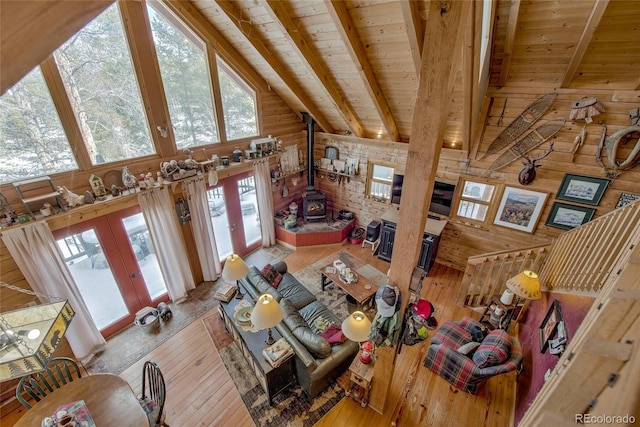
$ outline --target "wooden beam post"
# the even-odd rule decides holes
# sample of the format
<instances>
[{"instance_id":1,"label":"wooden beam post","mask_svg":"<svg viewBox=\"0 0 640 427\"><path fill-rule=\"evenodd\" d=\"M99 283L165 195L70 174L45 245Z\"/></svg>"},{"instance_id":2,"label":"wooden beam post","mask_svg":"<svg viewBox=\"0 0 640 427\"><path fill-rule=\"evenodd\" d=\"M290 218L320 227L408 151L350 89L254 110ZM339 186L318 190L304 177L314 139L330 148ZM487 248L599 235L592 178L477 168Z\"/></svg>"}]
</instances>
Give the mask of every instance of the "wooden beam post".
<instances>
[{"instance_id":1,"label":"wooden beam post","mask_svg":"<svg viewBox=\"0 0 640 427\"><path fill-rule=\"evenodd\" d=\"M426 25L419 88L416 101L403 188L403 193L412 195L401 199L399 221L398 221L391 264L390 282L399 287L402 294L402 305L400 313L402 319L409 297L409 285L413 268L417 263L430 200L447 119L447 110L441 107L450 103L455 74L450 71L457 69L456 62L460 60L465 28L467 24L471 3L466 0L443 2L430 2L429 18ZM394 357L397 347L378 348L373 385L369 406L380 413L384 412L384 407L394 370Z\"/></svg>"}]
</instances>

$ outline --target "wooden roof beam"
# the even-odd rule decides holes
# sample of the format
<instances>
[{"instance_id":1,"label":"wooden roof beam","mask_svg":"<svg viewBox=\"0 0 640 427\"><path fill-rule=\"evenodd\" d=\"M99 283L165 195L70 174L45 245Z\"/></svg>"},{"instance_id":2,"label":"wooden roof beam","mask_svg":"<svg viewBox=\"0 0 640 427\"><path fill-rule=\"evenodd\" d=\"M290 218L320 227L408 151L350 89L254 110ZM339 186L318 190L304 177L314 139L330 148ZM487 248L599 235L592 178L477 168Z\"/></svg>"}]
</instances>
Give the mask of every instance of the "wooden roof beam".
<instances>
[{"instance_id":1,"label":"wooden roof beam","mask_svg":"<svg viewBox=\"0 0 640 427\"><path fill-rule=\"evenodd\" d=\"M362 125L356 116L348 100L341 92L336 84L332 74L316 52L312 50L310 41L306 38L298 24L294 23L287 11L285 2L277 0L268 0L264 6L273 19L275 23L279 25L283 33L288 39L301 60L306 66L309 72L316 80L319 86L324 88L329 95L335 107L340 113L351 131L356 136L361 137L365 136Z\"/></svg>"},{"instance_id":2,"label":"wooden roof beam","mask_svg":"<svg viewBox=\"0 0 640 427\"><path fill-rule=\"evenodd\" d=\"M582 61L594 34L602 18L609 3L609 0L596 0L592 9L589 17L584 27L579 40L575 48L571 59L567 68L561 84L561 88L568 88L579 66Z\"/></svg>"},{"instance_id":3,"label":"wooden roof beam","mask_svg":"<svg viewBox=\"0 0 640 427\"><path fill-rule=\"evenodd\" d=\"M419 75L421 67L421 59L424 41L423 39L424 29L420 17L420 13L418 7L420 2L414 1L401 1L400 4L404 22L409 42L410 49L417 75Z\"/></svg>"},{"instance_id":4,"label":"wooden roof beam","mask_svg":"<svg viewBox=\"0 0 640 427\"><path fill-rule=\"evenodd\" d=\"M498 85L498 86L502 87L506 84L512 55L515 36L517 27L517 23L519 14L520 0L512 0L511 2L506 34L505 43L502 62Z\"/></svg>"},{"instance_id":5,"label":"wooden roof beam","mask_svg":"<svg viewBox=\"0 0 640 427\"><path fill-rule=\"evenodd\" d=\"M360 40L354 24L343 1L330 0L326 0L325 4L330 15L357 70L377 110L381 120L387 132L394 142L400 140L399 132L397 126L390 109L375 76L375 74L369 62L364 48Z\"/></svg>"},{"instance_id":6,"label":"wooden roof beam","mask_svg":"<svg viewBox=\"0 0 640 427\"><path fill-rule=\"evenodd\" d=\"M267 48L263 37L259 35L257 31L253 31L250 38L243 27L243 23L250 23L251 19L247 17L236 7L235 2L230 1L216 0L216 3L234 25L245 37L245 38L269 65L278 76L288 87L310 115L311 115L319 126L326 132L333 133L333 128L322 112L314 104L306 93L291 76L293 75L281 62L277 60L271 51Z\"/></svg>"}]
</instances>

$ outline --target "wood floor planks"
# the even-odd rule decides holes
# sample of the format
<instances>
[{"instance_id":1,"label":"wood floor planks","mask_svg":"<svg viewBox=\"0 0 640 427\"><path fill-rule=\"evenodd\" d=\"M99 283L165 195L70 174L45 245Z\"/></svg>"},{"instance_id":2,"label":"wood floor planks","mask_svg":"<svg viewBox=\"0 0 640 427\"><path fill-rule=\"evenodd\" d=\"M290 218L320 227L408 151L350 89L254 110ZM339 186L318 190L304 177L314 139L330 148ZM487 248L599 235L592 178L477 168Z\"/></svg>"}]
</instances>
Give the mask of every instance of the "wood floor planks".
<instances>
[{"instance_id":1,"label":"wood floor planks","mask_svg":"<svg viewBox=\"0 0 640 427\"><path fill-rule=\"evenodd\" d=\"M419 345L405 346L397 357L394 374L383 415L348 398L343 399L318 423L316 427L388 427L395 418L398 426L483 426L500 427L512 425L510 419L515 393L515 373L492 378L478 396L473 396L454 388L422 365L428 340ZM152 359L160 365L168 385L166 410L168 424L172 426L231 426L236 427L255 426L200 318L161 345L121 374L136 392L140 392L142 366L145 360ZM479 314L454 303L463 273L437 264L423 282L422 297L430 300L436 308L435 316L440 323L452 319L456 320L468 315L477 319ZM285 258L290 272L294 273L339 250L345 250L364 260L379 270L386 273L390 264L372 255L369 247L362 248L358 245L339 244L316 247L300 248ZM3 425L9 419L4 413L0 420Z\"/></svg>"}]
</instances>

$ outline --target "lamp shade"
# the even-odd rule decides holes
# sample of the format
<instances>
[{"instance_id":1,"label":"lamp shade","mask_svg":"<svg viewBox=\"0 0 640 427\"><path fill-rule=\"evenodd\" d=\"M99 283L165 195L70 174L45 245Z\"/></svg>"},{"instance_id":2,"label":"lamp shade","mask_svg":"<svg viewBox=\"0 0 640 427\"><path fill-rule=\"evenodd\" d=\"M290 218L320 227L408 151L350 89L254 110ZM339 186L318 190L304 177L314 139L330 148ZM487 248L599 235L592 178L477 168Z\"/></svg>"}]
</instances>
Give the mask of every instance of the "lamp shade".
<instances>
[{"instance_id":1,"label":"lamp shade","mask_svg":"<svg viewBox=\"0 0 640 427\"><path fill-rule=\"evenodd\" d=\"M368 340L371 330L371 322L362 311L355 311L344 320L341 328L344 335L350 340L357 342L363 342Z\"/></svg>"},{"instance_id":2,"label":"lamp shade","mask_svg":"<svg viewBox=\"0 0 640 427\"><path fill-rule=\"evenodd\" d=\"M526 270L507 280L506 287L519 297L530 300L536 300L541 298L541 288L537 273L528 270Z\"/></svg>"},{"instance_id":3,"label":"lamp shade","mask_svg":"<svg viewBox=\"0 0 640 427\"><path fill-rule=\"evenodd\" d=\"M270 294L262 294L259 298L255 306L252 311L250 318L252 324L261 329L265 329L274 327L282 321L284 317L284 312L276 300Z\"/></svg>"},{"instance_id":4,"label":"lamp shade","mask_svg":"<svg viewBox=\"0 0 640 427\"><path fill-rule=\"evenodd\" d=\"M0 381L3 381L36 372L44 369L56 351L75 313L66 299L61 301L29 307L0 314Z\"/></svg>"},{"instance_id":5,"label":"lamp shade","mask_svg":"<svg viewBox=\"0 0 640 427\"><path fill-rule=\"evenodd\" d=\"M222 273L222 277L226 280L233 281L241 279L247 275L249 271L247 266L240 256L236 254L231 254L226 260Z\"/></svg>"}]
</instances>

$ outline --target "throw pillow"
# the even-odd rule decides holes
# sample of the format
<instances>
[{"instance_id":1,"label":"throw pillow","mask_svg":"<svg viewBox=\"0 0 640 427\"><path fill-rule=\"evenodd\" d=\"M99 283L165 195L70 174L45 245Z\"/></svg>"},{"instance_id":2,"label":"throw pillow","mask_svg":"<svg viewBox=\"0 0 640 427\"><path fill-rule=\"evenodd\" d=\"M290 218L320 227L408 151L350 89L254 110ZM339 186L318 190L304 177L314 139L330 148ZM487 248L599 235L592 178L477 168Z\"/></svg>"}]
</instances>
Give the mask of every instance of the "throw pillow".
<instances>
[{"instance_id":1,"label":"throw pillow","mask_svg":"<svg viewBox=\"0 0 640 427\"><path fill-rule=\"evenodd\" d=\"M334 323L333 323L323 331L320 336L324 337L331 346L334 346L340 344L346 340L346 338L341 330L340 326Z\"/></svg>"},{"instance_id":2,"label":"throw pillow","mask_svg":"<svg viewBox=\"0 0 640 427\"><path fill-rule=\"evenodd\" d=\"M263 268L261 272L267 281L276 289L282 279L282 275L270 264L266 264Z\"/></svg>"},{"instance_id":3,"label":"throw pillow","mask_svg":"<svg viewBox=\"0 0 640 427\"><path fill-rule=\"evenodd\" d=\"M470 357L480 345L480 343L473 341L464 344L457 349L457 352L463 354L468 357Z\"/></svg>"},{"instance_id":4,"label":"throw pillow","mask_svg":"<svg viewBox=\"0 0 640 427\"><path fill-rule=\"evenodd\" d=\"M510 357L511 343L510 337L506 331L497 329L490 332L477 349L473 356L473 361L479 368L483 368L497 365L505 362Z\"/></svg>"}]
</instances>

